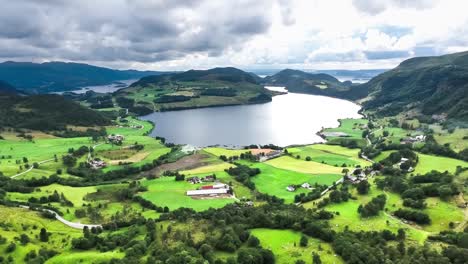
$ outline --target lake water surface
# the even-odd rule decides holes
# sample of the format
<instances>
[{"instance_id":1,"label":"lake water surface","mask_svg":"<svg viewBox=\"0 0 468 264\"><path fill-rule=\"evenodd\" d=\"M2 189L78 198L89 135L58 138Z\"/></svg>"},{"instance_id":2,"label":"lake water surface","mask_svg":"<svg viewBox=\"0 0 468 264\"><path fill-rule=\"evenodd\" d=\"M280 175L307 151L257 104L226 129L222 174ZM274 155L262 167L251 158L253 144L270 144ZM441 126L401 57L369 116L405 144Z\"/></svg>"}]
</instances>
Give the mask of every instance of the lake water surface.
<instances>
[{"instance_id":1,"label":"lake water surface","mask_svg":"<svg viewBox=\"0 0 468 264\"><path fill-rule=\"evenodd\" d=\"M165 137L168 142L191 145L201 147L216 145L233 147L254 144L273 144L281 146L315 143L324 141L316 133L324 127L335 127L339 125L338 119L347 118L361 118L358 112L360 106L348 101L322 96L289 93L284 95L274 96L272 102L263 104L220 107L154 113L140 118L153 121L156 125L152 135Z\"/></svg>"}]
</instances>

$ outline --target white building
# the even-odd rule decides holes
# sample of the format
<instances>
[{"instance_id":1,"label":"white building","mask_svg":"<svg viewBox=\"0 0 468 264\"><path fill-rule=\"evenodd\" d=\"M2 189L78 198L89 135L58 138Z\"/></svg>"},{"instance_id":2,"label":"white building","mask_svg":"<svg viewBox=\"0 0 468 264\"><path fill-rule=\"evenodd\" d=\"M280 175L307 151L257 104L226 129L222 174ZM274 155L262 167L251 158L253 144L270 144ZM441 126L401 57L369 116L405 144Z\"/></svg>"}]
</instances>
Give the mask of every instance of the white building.
<instances>
[{"instance_id":1,"label":"white building","mask_svg":"<svg viewBox=\"0 0 468 264\"><path fill-rule=\"evenodd\" d=\"M186 192L187 196L191 196L206 195L215 195L228 194L229 189L225 188L220 188L216 189L208 189L194 190L190 190Z\"/></svg>"},{"instance_id":2,"label":"white building","mask_svg":"<svg viewBox=\"0 0 468 264\"><path fill-rule=\"evenodd\" d=\"M294 192L296 190L295 187L290 185L291 186L286 187L286 190L290 192Z\"/></svg>"}]
</instances>

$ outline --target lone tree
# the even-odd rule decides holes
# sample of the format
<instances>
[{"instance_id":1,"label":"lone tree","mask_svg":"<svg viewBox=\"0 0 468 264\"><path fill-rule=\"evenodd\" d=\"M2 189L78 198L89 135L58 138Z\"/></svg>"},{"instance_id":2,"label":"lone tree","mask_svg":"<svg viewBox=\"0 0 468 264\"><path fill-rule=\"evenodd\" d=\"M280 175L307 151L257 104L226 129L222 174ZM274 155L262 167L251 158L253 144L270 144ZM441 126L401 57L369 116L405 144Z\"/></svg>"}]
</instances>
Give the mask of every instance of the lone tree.
<instances>
[{"instance_id":1,"label":"lone tree","mask_svg":"<svg viewBox=\"0 0 468 264\"><path fill-rule=\"evenodd\" d=\"M369 185L368 181L364 180L360 182L359 182L357 186L357 190L359 194L363 195L368 193L370 188L370 183Z\"/></svg>"},{"instance_id":2,"label":"lone tree","mask_svg":"<svg viewBox=\"0 0 468 264\"><path fill-rule=\"evenodd\" d=\"M302 235L300 241L300 246L303 247L307 247L308 243L308 238L306 236Z\"/></svg>"},{"instance_id":3,"label":"lone tree","mask_svg":"<svg viewBox=\"0 0 468 264\"><path fill-rule=\"evenodd\" d=\"M49 235L46 230L45 228L41 228L39 237L42 242L48 242L49 236Z\"/></svg>"},{"instance_id":4,"label":"lone tree","mask_svg":"<svg viewBox=\"0 0 468 264\"><path fill-rule=\"evenodd\" d=\"M313 255L313 264L322 264L322 262L319 255L318 254L314 252Z\"/></svg>"}]
</instances>

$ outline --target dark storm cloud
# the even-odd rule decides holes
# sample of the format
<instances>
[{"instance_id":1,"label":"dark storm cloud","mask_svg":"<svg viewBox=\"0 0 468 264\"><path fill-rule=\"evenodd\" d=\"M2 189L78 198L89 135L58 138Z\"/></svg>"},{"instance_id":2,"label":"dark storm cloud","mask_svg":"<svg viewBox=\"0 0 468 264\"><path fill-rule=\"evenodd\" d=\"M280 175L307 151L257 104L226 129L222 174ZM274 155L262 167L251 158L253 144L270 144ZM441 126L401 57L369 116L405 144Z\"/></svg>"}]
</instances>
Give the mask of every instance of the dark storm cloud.
<instances>
[{"instance_id":1,"label":"dark storm cloud","mask_svg":"<svg viewBox=\"0 0 468 264\"><path fill-rule=\"evenodd\" d=\"M35 59L57 59L72 60L150 62L180 58L193 53L203 53L212 56L220 56L227 48L236 48L255 35L265 33L271 25L271 9L274 1L263 0L221 1L197 0L114 0L98 1L84 0L78 1L56 0L19 0L15 1L3 1L0 11L0 59L20 58L25 57Z\"/></svg>"}]
</instances>

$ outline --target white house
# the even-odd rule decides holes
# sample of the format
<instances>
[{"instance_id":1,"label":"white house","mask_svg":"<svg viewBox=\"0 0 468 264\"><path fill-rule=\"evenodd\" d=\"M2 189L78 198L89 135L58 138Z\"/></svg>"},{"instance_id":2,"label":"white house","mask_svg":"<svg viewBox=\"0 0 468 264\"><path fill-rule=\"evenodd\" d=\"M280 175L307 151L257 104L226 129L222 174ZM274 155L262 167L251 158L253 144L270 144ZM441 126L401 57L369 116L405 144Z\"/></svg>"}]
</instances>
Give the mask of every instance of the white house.
<instances>
[{"instance_id":1,"label":"white house","mask_svg":"<svg viewBox=\"0 0 468 264\"><path fill-rule=\"evenodd\" d=\"M296 190L294 186L290 185L287 187L286 186L286 190L290 192L294 192Z\"/></svg>"},{"instance_id":2,"label":"white house","mask_svg":"<svg viewBox=\"0 0 468 264\"><path fill-rule=\"evenodd\" d=\"M300 186L303 188L307 189L311 189L313 187L308 183L304 183Z\"/></svg>"}]
</instances>

